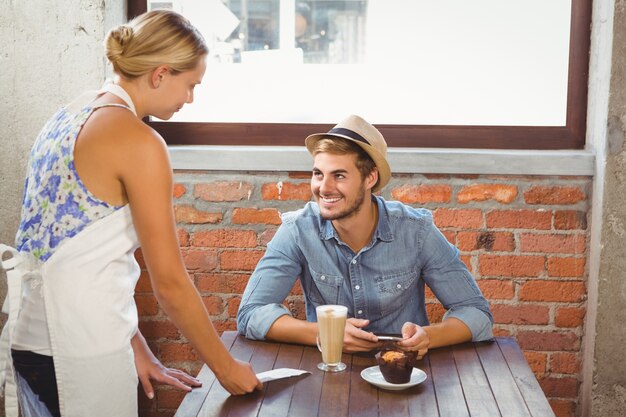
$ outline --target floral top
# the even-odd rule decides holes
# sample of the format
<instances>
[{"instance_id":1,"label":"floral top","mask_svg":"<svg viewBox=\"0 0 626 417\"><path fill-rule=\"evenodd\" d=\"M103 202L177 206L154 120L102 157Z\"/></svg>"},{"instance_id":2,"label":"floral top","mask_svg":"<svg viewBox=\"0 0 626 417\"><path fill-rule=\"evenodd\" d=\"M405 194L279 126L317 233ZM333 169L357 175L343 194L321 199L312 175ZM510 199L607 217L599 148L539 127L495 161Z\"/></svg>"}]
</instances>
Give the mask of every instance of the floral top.
<instances>
[{"instance_id":1,"label":"floral top","mask_svg":"<svg viewBox=\"0 0 626 417\"><path fill-rule=\"evenodd\" d=\"M16 248L21 252L29 253L41 261L46 261L64 241L73 237L91 223L105 217L122 207L111 205L99 199L89 192L78 176L74 164L74 150L76 139L83 125L95 109L106 106L128 107L115 104L107 104L93 107L88 106L74 114L69 112L66 108L61 108L46 124L39 134L31 151L24 192L20 225L16 237Z\"/></svg>"}]
</instances>

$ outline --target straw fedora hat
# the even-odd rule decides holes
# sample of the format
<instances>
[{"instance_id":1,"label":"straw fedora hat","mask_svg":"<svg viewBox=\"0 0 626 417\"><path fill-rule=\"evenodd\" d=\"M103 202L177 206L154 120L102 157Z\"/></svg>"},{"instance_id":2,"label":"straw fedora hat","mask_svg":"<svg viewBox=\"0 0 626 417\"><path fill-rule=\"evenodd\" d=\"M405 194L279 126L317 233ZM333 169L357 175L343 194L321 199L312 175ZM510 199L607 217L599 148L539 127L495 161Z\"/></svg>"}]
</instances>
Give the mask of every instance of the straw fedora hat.
<instances>
[{"instance_id":1,"label":"straw fedora hat","mask_svg":"<svg viewBox=\"0 0 626 417\"><path fill-rule=\"evenodd\" d=\"M326 138L332 139L334 137L346 139L353 142L362 148L373 160L377 168L379 175L378 181L372 189L372 193L378 191L384 187L389 181L391 177L391 173L389 165L386 159L387 153L387 146L384 138L380 132L372 125L357 115L350 115L335 126L328 133L319 133L308 136L305 140L305 145L312 155L315 143L320 140Z\"/></svg>"}]
</instances>

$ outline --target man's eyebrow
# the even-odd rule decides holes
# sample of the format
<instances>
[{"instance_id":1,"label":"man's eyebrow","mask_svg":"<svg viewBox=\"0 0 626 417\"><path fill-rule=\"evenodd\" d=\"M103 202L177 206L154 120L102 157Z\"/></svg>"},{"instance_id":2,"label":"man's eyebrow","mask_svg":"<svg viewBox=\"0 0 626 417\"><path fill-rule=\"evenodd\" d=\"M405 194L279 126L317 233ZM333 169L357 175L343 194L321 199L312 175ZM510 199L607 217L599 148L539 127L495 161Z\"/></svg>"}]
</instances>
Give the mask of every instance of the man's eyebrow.
<instances>
[{"instance_id":1,"label":"man's eyebrow","mask_svg":"<svg viewBox=\"0 0 626 417\"><path fill-rule=\"evenodd\" d=\"M336 169L338 170L331 171L330 174L341 174L348 173L348 170L344 169ZM313 167L312 171L315 172L321 172L321 170L319 168Z\"/></svg>"}]
</instances>

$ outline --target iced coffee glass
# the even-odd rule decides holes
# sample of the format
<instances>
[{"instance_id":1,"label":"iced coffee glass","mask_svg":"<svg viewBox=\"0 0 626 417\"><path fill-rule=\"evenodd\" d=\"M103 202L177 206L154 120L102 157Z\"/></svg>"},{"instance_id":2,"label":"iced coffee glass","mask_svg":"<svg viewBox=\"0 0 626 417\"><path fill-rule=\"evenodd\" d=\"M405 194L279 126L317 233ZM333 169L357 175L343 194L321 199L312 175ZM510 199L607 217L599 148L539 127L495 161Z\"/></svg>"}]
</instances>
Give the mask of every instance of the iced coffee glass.
<instances>
[{"instance_id":1,"label":"iced coffee glass","mask_svg":"<svg viewBox=\"0 0 626 417\"><path fill-rule=\"evenodd\" d=\"M322 305L316 307L317 320L318 326L317 345L322 354L322 362L317 365L318 368L327 372L339 372L346 369L346 365L341 362L344 335L347 316L347 307L338 305Z\"/></svg>"}]
</instances>

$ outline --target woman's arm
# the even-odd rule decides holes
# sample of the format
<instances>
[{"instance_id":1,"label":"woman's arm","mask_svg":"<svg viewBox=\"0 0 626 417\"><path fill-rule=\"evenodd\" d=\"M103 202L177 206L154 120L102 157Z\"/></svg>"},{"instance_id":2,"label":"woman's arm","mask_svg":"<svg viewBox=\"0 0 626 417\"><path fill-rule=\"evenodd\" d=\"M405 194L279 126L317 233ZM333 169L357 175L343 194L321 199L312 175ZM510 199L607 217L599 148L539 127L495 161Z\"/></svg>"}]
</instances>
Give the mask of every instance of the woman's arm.
<instances>
[{"instance_id":1,"label":"woman's arm","mask_svg":"<svg viewBox=\"0 0 626 417\"><path fill-rule=\"evenodd\" d=\"M241 394L253 391L261 386L250 365L233 358L222 343L211 322L200 296L187 273L180 251L176 233L175 221L172 203L172 193L173 181L168 152L162 138L148 127L136 120L129 120L128 126L121 126L128 134L123 143L118 142L121 148L116 163L119 173L119 179L125 190L155 295L164 310L194 347L201 357L213 371L222 385L232 394Z\"/></svg>"}]
</instances>

